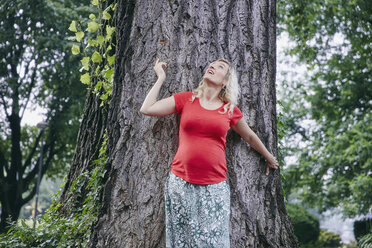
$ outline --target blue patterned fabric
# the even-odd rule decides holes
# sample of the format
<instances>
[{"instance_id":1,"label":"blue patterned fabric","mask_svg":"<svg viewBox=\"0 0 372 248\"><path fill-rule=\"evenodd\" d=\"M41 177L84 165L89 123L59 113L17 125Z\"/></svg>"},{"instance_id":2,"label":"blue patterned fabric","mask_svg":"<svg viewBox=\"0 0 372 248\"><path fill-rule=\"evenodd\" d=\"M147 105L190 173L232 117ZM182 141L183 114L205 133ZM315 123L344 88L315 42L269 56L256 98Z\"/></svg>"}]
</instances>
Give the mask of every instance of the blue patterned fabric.
<instances>
[{"instance_id":1,"label":"blue patterned fabric","mask_svg":"<svg viewBox=\"0 0 372 248\"><path fill-rule=\"evenodd\" d=\"M165 197L166 227L166 248L194 247L201 248L230 248L229 231L230 203L230 191L228 183L225 181L215 184L205 185L192 184L176 176L171 171L166 182L164 191Z\"/></svg>"}]
</instances>

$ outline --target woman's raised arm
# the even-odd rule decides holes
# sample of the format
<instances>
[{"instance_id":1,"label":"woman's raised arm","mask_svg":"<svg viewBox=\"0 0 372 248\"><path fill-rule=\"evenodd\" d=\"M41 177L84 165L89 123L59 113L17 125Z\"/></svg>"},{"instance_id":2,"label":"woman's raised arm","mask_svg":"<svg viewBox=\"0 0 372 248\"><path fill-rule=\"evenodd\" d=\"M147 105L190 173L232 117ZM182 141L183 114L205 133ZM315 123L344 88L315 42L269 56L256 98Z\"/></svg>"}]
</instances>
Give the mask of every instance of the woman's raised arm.
<instances>
[{"instance_id":1,"label":"woman's raised arm","mask_svg":"<svg viewBox=\"0 0 372 248\"><path fill-rule=\"evenodd\" d=\"M152 116L163 116L172 114L176 112L175 101L173 96L169 97L163 99L158 101L157 98L159 94L160 89L166 77L165 73L164 68L167 68L167 63L163 62L159 62L158 58L155 64L154 69L157 75L158 79L147 95L141 107L140 112L145 115Z\"/></svg>"}]
</instances>

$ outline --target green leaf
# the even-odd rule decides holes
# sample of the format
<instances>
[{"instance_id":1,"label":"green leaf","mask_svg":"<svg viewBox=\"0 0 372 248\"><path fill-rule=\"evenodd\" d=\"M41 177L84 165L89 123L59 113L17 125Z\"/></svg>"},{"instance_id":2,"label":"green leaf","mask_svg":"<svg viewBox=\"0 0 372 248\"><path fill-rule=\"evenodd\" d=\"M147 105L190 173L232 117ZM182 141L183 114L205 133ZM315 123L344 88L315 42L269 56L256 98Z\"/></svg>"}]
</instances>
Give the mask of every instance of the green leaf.
<instances>
[{"instance_id":1,"label":"green leaf","mask_svg":"<svg viewBox=\"0 0 372 248\"><path fill-rule=\"evenodd\" d=\"M98 81L96 85L95 84L95 89L97 89L99 91L101 89L104 82L102 81Z\"/></svg>"},{"instance_id":2,"label":"green leaf","mask_svg":"<svg viewBox=\"0 0 372 248\"><path fill-rule=\"evenodd\" d=\"M111 19L111 15L105 10L104 12L103 10L102 16L103 14L102 18L103 20L107 20Z\"/></svg>"},{"instance_id":3,"label":"green leaf","mask_svg":"<svg viewBox=\"0 0 372 248\"><path fill-rule=\"evenodd\" d=\"M86 85L90 84L90 77L89 73L84 73L86 74L81 75L80 80L83 84L88 84Z\"/></svg>"},{"instance_id":4,"label":"green leaf","mask_svg":"<svg viewBox=\"0 0 372 248\"><path fill-rule=\"evenodd\" d=\"M104 37L100 35L101 36L97 36L97 43L102 46L104 42Z\"/></svg>"},{"instance_id":5,"label":"green leaf","mask_svg":"<svg viewBox=\"0 0 372 248\"><path fill-rule=\"evenodd\" d=\"M88 57L83 57L81 60L81 62L83 66L84 69L88 71L89 69L89 64L90 58Z\"/></svg>"},{"instance_id":6,"label":"green leaf","mask_svg":"<svg viewBox=\"0 0 372 248\"><path fill-rule=\"evenodd\" d=\"M73 45L72 48L72 54L76 55L79 54L80 54L80 47L76 45Z\"/></svg>"},{"instance_id":7,"label":"green leaf","mask_svg":"<svg viewBox=\"0 0 372 248\"><path fill-rule=\"evenodd\" d=\"M108 25L106 27L106 40L109 40L114 32L115 31L115 27L112 27Z\"/></svg>"},{"instance_id":8,"label":"green leaf","mask_svg":"<svg viewBox=\"0 0 372 248\"><path fill-rule=\"evenodd\" d=\"M107 61L108 59L109 65L113 65L115 63L115 59L116 55L115 54L112 56L108 56Z\"/></svg>"},{"instance_id":9,"label":"green leaf","mask_svg":"<svg viewBox=\"0 0 372 248\"><path fill-rule=\"evenodd\" d=\"M24 221L22 218L21 223L24 228L28 228L28 226L26 222L25 223L25 219Z\"/></svg>"},{"instance_id":10,"label":"green leaf","mask_svg":"<svg viewBox=\"0 0 372 248\"><path fill-rule=\"evenodd\" d=\"M97 6L99 4L99 0L92 0L91 4L92 2L92 5Z\"/></svg>"},{"instance_id":11,"label":"green leaf","mask_svg":"<svg viewBox=\"0 0 372 248\"><path fill-rule=\"evenodd\" d=\"M112 85L110 85L109 89L107 91L108 94L111 95L112 95Z\"/></svg>"},{"instance_id":12,"label":"green leaf","mask_svg":"<svg viewBox=\"0 0 372 248\"><path fill-rule=\"evenodd\" d=\"M97 40L88 39L90 40L87 41L89 45L94 46L96 46L98 44Z\"/></svg>"},{"instance_id":13,"label":"green leaf","mask_svg":"<svg viewBox=\"0 0 372 248\"><path fill-rule=\"evenodd\" d=\"M76 21L72 21L68 29L73 32L77 32L76 25Z\"/></svg>"},{"instance_id":14,"label":"green leaf","mask_svg":"<svg viewBox=\"0 0 372 248\"><path fill-rule=\"evenodd\" d=\"M96 74L94 75L99 75L99 74L101 71L101 67L99 66L97 66L94 73Z\"/></svg>"},{"instance_id":15,"label":"green leaf","mask_svg":"<svg viewBox=\"0 0 372 248\"><path fill-rule=\"evenodd\" d=\"M92 32L96 32L99 27L98 23L94 21L90 21L92 22L88 22L88 31L94 33Z\"/></svg>"},{"instance_id":16,"label":"green leaf","mask_svg":"<svg viewBox=\"0 0 372 248\"><path fill-rule=\"evenodd\" d=\"M90 19L94 21L96 18L97 17L93 14L90 14L89 16L89 20Z\"/></svg>"},{"instance_id":17,"label":"green leaf","mask_svg":"<svg viewBox=\"0 0 372 248\"><path fill-rule=\"evenodd\" d=\"M77 32L76 35L76 39L79 43L81 41L84 36L84 32L80 31L81 32Z\"/></svg>"},{"instance_id":18,"label":"green leaf","mask_svg":"<svg viewBox=\"0 0 372 248\"><path fill-rule=\"evenodd\" d=\"M92 60L94 63L98 63L102 62L102 56L96 51L95 51L92 56Z\"/></svg>"},{"instance_id":19,"label":"green leaf","mask_svg":"<svg viewBox=\"0 0 372 248\"><path fill-rule=\"evenodd\" d=\"M114 72L113 69L112 69L105 71L104 76L109 82L110 82L113 77Z\"/></svg>"},{"instance_id":20,"label":"green leaf","mask_svg":"<svg viewBox=\"0 0 372 248\"><path fill-rule=\"evenodd\" d=\"M104 101L107 100L108 96L107 94L104 94L100 96L100 99Z\"/></svg>"}]
</instances>

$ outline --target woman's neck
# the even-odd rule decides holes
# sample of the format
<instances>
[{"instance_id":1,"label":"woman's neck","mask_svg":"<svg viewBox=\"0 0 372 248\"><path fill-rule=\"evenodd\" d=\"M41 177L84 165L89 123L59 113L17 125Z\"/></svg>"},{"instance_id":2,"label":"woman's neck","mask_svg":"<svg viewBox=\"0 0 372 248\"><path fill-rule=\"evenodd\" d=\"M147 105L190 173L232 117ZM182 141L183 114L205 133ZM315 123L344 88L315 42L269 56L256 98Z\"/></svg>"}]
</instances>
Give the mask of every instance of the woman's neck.
<instances>
[{"instance_id":1,"label":"woman's neck","mask_svg":"<svg viewBox=\"0 0 372 248\"><path fill-rule=\"evenodd\" d=\"M211 87L207 85L205 85L205 87L203 91L203 95L202 96L203 100L210 102L221 102L221 98L220 100L219 96L221 89L221 87Z\"/></svg>"}]
</instances>

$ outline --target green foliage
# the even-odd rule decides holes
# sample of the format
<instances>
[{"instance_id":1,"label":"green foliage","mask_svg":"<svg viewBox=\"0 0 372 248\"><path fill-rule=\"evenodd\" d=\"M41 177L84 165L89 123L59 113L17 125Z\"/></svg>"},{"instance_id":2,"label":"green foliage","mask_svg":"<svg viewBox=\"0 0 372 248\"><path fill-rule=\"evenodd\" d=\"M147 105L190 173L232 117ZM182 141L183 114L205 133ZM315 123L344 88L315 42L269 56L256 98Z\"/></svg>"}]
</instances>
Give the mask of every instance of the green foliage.
<instances>
[{"instance_id":1,"label":"green foliage","mask_svg":"<svg viewBox=\"0 0 372 248\"><path fill-rule=\"evenodd\" d=\"M372 204L372 180L369 173L372 167L372 161L370 156L372 149L372 144L370 141L372 138L372 114L367 114L362 120L353 125L347 120L341 126L347 126L342 133L338 133L335 129L333 132L331 127L327 127L328 137L321 137L319 133L312 143L312 146L304 149L300 157L300 161L305 161L301 167L301 181L298 182L297 186L302 187L304 200L309 204L318 206L323 210L331 207L342 206L344 213L351 216L360 213L367 213Z\"/></svg>"},{"instance_id":2,"label":"green foliage","mask_svg":"<svg viewBox=\"0 0 372 248\"><path fill-rule=\"evenodd\" d=\"M295 234L298 239L299 243L303 245L313 241L316 241L318 238L320 230L319 225L319 220L310 214L303 208L298 205L292 204L288 204L287 203L286 208L291 219L293 224Z\"/></svg>"},{"instance_id":3,"label":"green foliage","mask_svg":"<svg viewBox=\"0 0 372 248\"><path fill-rule=\"evenodd\" d=\"M75 36L69 38L74 41L76 41L71 50L74 55L82 54L83 58L80 60L82 67L80 70L82 73L80 80L83 84L87 85L92 89L94 93L98 95L102 101L101 106L110 102L110 97L112 93L112 86L114 73L115 50L117 5L115 1L107 6L102 2L106 1L92 1L92 4L101 10L98 16L91 14L89 16L90 21L72 21L69 28L70 31L75 33Z\"/></svg>"},{"instance_id":4,"label":"green foliage","mask_svg":"<svg viewBox=\"0 0 372 248\"><path fill-rule=\"evenodd\" d=\"M320 232L320 234L318 240L318 245L317 247L331 248L332 247L339 247L341 244L341 239L340 235L321 229Z\"/></svg>"},{"instance_id":5,"label":"green foliage","mask_svg":"<svg viewBox=\"0 0 372 248\"><path fill-rule=\"evenodd\" d=\"M26 221L22 219L20 225L13 223L7 234L0 234L0 247L86 247L91 233L93 223L97 220L98 211L100 207L103 185L103 181L105 174L105 166L107 158L106 153L106 138L100 150L99 158L94 162L95 166L91 172L84 172L74 181L69 194L75 196L69 199L79 199L83 198L84 205L68 202L68 204L72 204L74 211L70 216L66 217L59 212L60 206L57 199L60 193L60 189L54 196L53 203L39 221L35 229L27 225ZM83 195L82 190L89 193Z\"/></svg>"},{"instance_id":6,"label":"green foliage","mask_svg":"<svg viewBox=\"0 0 372 248\"><path fill-rule=\"evenodd\" d=\"M309 243L304 244L300 245L300 248L312 248L316 247L325 248L336 248L341 247L341 240L340 235L321 229L320 228L320 233L318 239L319 240L309 242Z\"/></svg>"},{"instance_id":7,"label":"green foliage","mask_svg":"<svg viewBox=\"0 0 372 248\"><path fill-rule=\"evenodd\" d=\"M67 170L76 141L76 137L86 92L83 86L75 83L79 80L75 71L79 61L75 57L65 53L70 46L70 41L66 40L67 33L66 27L71 19L87 11L84 6L84 1L73 1L65 2L57 0L53 1L20 1L1 1L0 14L4 17L1 22L0 53L4 63L0 64L0 99L1 113L10 115L12 111L22 119L24 108L33 111L37 106L46 110L46 119L50 124L46 139L57 152L58 159L51 161L51 170L47 170L48 176L64 176ZM11 124L7 120L0 129L1 143L11 139L10 135L13 131ZM10 145L0 151L6 157L10 159ZM23 147L31 152L34 144L30 142L28 147ZM33 156L32 163L36 162L38 156ZM37 132L30 139L35 141ZM22 75L16 68L23 71ZM8 120L5 117L0 119ZM22 158L26 160L27 156Z\"/></svg>"},{"instance_id":8,"label":"green foliage","mask_svg":"<svg viewBox=\"0 0 372 248\"><path fill-rule=\"evenodd\" d=\"M372 246L372 233L368 233L370 234L367 234L361 237L360 241L359 242L359 247L362 248L371 248Z\"/></svg>"},{"instance_id":9,"label":"green foliage","mask_svg":"<svg viewBox=\"0 0 372 248\"><path fill-rule=\"evenodd\" d=\"M18 217L20 208L35 196L36 181L41 139L40 130L22 124L25 113L41 109L45 112L43 120L48 122L48 128L45 132L45 141L42 174L52 178L63 177L68 171L75 145L86 93L85 87L79 83L77 68L79 62L78 58L67 52L71 47L71 43L67 38L67 28L71 19L77 17L88 10L84 7L84 1L72 0L67 1L61 0L6 0L0 2L0 55L1 59L0 68L0 194L1 213L0 232L5 231L6 225L5 221L9 216L14 222Z\"/></svg>"},{"instance_id":10,"label":"green foliage","mask_svg":"<svg viewBox=\"0 0 372 248\"><path fill-rule=\"evenodd\" d=\"M54 180L46 178L43 178L43 180L41 180L39 191L38 202L38 213L43 213L49 208L52 203L53 196L58 189L62 182L62 179L58 179ZM29 219L34 216L35 206L35 197L22 207L19 218Z\"/></svg>"},{"instance_id":11,"label":"green foliage","mask_svg":"<svg viewBox=\"0 0 372 248\"><path fill-rule=\"evenodd\" d=\"M280 100L278 100L277 103L281 110L279 111L278 112L277 119L277 123L278 143L278 162L280 167L283 168L284 164L285 164L284 159L286 155L287 154L288 154L285 143L284 144L286 134L288 127L286 121L286 115L282 112L288 111ZM286 178L284 173L281 173L281 178L283 185L287 185L291 183ZM288 187L287 188L283 187L283 193L285 197L287 196L287 192L286 190Z\"/></svg>"},{"instance_id":12,"label":"green foliage","mask_svg":"<svg viewBox=\"0 0 372 248\"><path fill-rule=\"evenodd\" d=\"M105 166L107 158L106 153L107 146L106 145L107 138L105 137L100 149L98 159L94 161L94 165L92 170L81 173L72 184L67 203L73 211L67 216L61 212L61 206L57 199L59 192L55 195L53 203L39 221L36 229L32 229L27 224L23 219L18 226L14 221L10 229L7 234L0 234L0 247L6 246L19 247L86 247L89 239L93 224L96 222L98 213L100 206L105 173ZM93 92L99 95L102 100L102 105L109 102L109 97L111 93L115 56L113 47L116 39L114 36L116 24L116 3L110 4L105 0L95 0L91 3L98 8L98 19L94 13L89 14L89 18L96 23L88 22L86 30L81 29L87 22L83 20L70 22L69 30L75 32L75 36L70 39L81 43L69 44L74 54L80 54L80 44L87 45L82 49L84 56L80 61L82 65L81 71L89 71L82 73L83 82L89 85ZM32 127L30 131L36 131Z\"/></svg>"},{"instance_id":13,"label":"green foliage","mask_svg":"<svg viewBox=\"0 0 372 248\"><path fill-rule=\"evenodd\" d=\"M372 204L371 181L372 160L370 154L372 154L371 132L372 124L372 56L372 46L372 35L371 22L372 10L366 0L345 1L341 0L303 0L287 1L279 0L278 5L278 19L280 32L287 32L295 44L288 52L306 65L307 75L303 81L286 82L282 100L284 106L288 106L290 113L286 113L286 123L289 128L285 143L289 144L291 139L296 141L288 151L299 158L297 163L290 165L284 173L287 182L296 182L295 184L285 183L286 191L294 193L306 204L316 207L321 211L340 206L346 215L351 216L368 213ZM305 120L311 120L311 124L307 131L304 127ZM298 137L304 145L299 150Z\"/></svg>"},{"instance_id":14,"label":"green foliage","mask_svg":"<svg viewBox=\"0 0 372 248\"><path fill-rule=\"evenodd\" d=\"M363 219L354 221L354 226L353 224L354 230L354 235L357 241L358 240L363 236L368 234L372 232L372 219L365 218Z\"/></svg>"}]
</instances>

